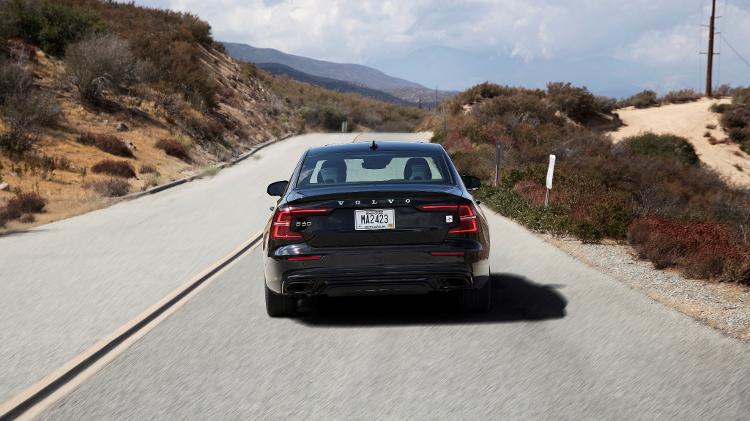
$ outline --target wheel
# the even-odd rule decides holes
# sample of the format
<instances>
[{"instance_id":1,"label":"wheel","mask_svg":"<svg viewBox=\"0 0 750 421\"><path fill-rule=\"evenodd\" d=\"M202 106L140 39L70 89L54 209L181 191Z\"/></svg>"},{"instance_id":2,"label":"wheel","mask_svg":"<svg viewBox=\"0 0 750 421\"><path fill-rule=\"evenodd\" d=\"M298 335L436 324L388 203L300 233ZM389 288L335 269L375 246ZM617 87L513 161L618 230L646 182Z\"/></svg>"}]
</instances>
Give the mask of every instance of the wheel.
<instances>
[{"instance_id":1,"label":"wheel","mask_svg":"<svg viewBox=\"0 0 750 421\"><path fill-rule=\"evenodd\" d=\"M266 307L268 315L272 317L291 317L297 314L297 299L295 296L289 295L278 294L272 291L265 285L265 295Z\"/></svg>"},{"instance_id":2,"label":"wheel","mask_svg":"<svg viewBox=\"0 0 750 421\"><path fill-rule=\"evenodd\" d=\"M492 280L488 279L482 287L477 289L468 289L457 291L459 307L464 311L471 312L485 312L489 311L491 307L492 287Z\"/></svg>"}]
</instances>

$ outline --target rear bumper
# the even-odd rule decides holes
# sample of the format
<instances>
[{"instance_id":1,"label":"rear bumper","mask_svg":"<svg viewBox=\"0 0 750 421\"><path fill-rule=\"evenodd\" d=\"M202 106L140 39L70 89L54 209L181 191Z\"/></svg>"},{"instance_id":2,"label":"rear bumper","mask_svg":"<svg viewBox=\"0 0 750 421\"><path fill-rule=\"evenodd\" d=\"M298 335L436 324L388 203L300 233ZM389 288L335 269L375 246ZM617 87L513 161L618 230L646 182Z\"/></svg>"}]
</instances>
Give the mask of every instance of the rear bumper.
<instances>
[{"instance_id":1,"label":"rear bumper","mask_svg":"<svg viewBox=\"0 0 750 421\"><path fill-rule=\"evenodd\" d=\"M488 252L477 242L470 240L461 240L451 244L418 246L378 247L359 247L336 249L315 249L305 245L297 245L278 249L270 256L264 256L264 264L266 284L273 292L287 294L345 296L350 295L410 294L471 288L481 288L489 278ZM287 258L301 255L306 256L320 256L320 260L308 261L292 261ZM457 255L432 255L436 253L452 252Z\"/></svg>"}]
</instances>

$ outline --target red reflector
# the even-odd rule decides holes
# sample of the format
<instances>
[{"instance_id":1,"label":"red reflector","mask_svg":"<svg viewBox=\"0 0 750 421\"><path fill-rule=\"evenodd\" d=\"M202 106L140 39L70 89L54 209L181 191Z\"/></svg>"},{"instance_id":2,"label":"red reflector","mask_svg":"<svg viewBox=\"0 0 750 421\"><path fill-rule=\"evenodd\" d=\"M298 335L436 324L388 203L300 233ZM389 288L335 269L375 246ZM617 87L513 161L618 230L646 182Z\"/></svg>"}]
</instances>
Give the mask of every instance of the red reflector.
<instances>
[{"instance_id":1,"label":"red reflector","mask_svg":"<svg viewBox=\"0 0 750 421\"><path fill-rule=\"evenodd\" d=\"M430 254L434 256L463 256L466 254L463 252L431 252Z\"/></svg>"},{"instance_id":2,"label":"red reflector","mask_svg":"<svg viewBox=\"0 0 750 421\"><path fill-rule=\"evenodd\" d=\"M311 261L320 260L322 256L318 255L309 255L307 256L299 256L289 257L288 260L291 261Z\"/></svg>"},{"instance_id":3,"label":"red reflector","mask_svg":"<svg viewBox=\"0 0 750 421\"><path fill-rule=\"evenodd\" d=\"M287 240L292 239L303 239L302 235L296 232L290 231L291 223L293 218L315 215L324 215L332 212L332 209L297 209L289 207L291 208L287 208L279 209L274 219L271 236L275 239Z\"/></svg>"}]
</instances>

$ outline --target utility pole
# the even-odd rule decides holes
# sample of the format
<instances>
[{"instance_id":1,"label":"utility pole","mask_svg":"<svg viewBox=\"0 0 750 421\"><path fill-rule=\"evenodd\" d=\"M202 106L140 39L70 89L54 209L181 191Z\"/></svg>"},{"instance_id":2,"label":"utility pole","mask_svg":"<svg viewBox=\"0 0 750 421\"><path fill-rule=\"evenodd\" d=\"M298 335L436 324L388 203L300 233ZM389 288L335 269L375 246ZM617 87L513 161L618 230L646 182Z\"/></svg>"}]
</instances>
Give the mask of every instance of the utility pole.
<instances>
[{"instance_id":1,"label":"utility pole","mask_svg":"<svg viewBox=\"0 0 750 421\"><path fill-rule=\"evenodd\" d=\"M708 43L707 60L706 83L705 93L708 98L712 97L712 85L713 67L714 47L715 25L716 0L712 0L712 6L709 26Z\"/></svg>"}]
</instances>

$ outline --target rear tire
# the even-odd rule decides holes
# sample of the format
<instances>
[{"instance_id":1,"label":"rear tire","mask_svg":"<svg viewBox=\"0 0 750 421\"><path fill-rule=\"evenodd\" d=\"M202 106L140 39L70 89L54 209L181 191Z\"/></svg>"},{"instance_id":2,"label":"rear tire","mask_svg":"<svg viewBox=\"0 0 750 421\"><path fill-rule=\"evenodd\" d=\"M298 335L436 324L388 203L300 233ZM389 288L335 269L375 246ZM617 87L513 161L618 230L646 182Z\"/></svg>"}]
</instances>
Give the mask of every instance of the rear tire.
<instances>
[{"instance_id":1,"label":"rear tire","mask_svg":"<svg viewBox=\"0 0 750 421\"><path fill-rule=\"evenodd\" d=\"M474 312L476 313L489 311L491 307L492 287L492 280L488 279L482 287L477 289L468 289L457 291L458 295L458 303L461 310L468 312Z\"/></svg>"},{"instance_id":2,"label":"rear tire","mask_svg":"<svg viewBox=\"0 0 750 421\"><path fill-rule=\"evenodd\" d=\"M265 296L267 313L271 317L291 317L297 314L297 297L290 295L278 294L269 289L268 286L265 286Z\"/></svg>"}]
</instances>

